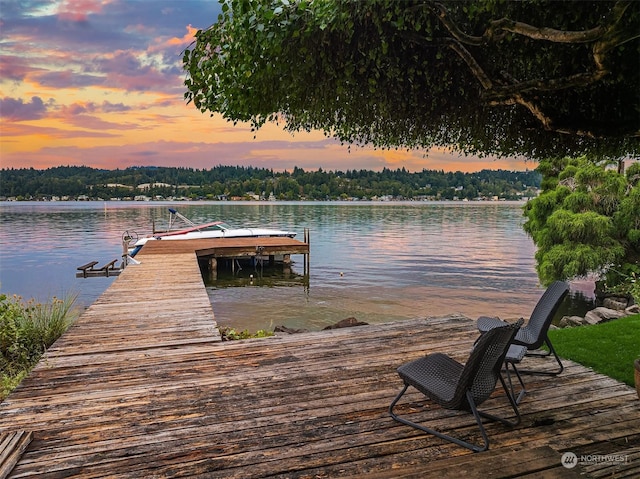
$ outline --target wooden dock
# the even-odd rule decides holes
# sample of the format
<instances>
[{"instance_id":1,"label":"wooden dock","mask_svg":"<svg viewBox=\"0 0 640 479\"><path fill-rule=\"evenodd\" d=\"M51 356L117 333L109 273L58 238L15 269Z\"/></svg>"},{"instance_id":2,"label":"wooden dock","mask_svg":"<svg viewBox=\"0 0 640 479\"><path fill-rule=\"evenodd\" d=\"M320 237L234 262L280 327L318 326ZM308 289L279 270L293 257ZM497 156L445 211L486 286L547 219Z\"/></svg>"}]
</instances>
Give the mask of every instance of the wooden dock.
<instances>
[{"instance_id":1,"label":"wooden dock","mask_svg":"<svg viewBox=\"0 0 640 479\"><path fill-rule=\"evenodd\" d=\"M240 237L238 238L219 238L184 240L157 240L147 242L136 257L140 256L177 254L193 252L197 255L200 266L207 276L215 278L218 267L218 261L222 259L230 260L231 270L235 272L236 261L248 259L266 259L271 265L275 264L275 257L282 257L283 267L289 268L292 254L302 254L304 258L303 274L308 277L309 271L309 243L286 237ZM309 233L305 231L305 239Z\"/></svg>"},{"instance_id":2,"label":"wooden dock","mask_svg":"<svg viewBox=\"0 0 640 479\"><path fill-rule=\"evenodd\" d=\"M13 478L289 478L492 478L637 477L640 473L640 403L634 389L571 362L560 377L526 376L527 393L520 406L523 421L514 430L493 422L486 425L492 448L477 454L392 421L386 409L402 385L395 367L432 351L445 352L464 362L477 334L473 320L456 316L424 319L251 340L221 342L193 251L171 254L143 254L142 264L129 266L46 355L31 374L0 406L0 432L29 431L33 438L8 477ZM469 438L477 437L472 415L443 410L411 392L399 410L442 430ZM572 451L579 458L618 454L627 462L579 463L573 470L561 466L561 455ZM499 391L483 406L495 413L510 414L505 398ZM539 365L553 367L550 360L525 358Z\"/></svg>"},{"instance_id":3,"label":"wooden dock","mask_svg":"<svg viewBox=\"0 0 640 479\"><path fill-rule=\"evenodd\" d=\"M157 240L147 242L138 254L142 256L153 254L168 255L189 252L194 252L200 257L210 256L217 257L236 257L262 255L309 254L309 244L301 241L286 237L242 237L238 238L219 238L184 240Z\"/></svg>"}]
</instances>

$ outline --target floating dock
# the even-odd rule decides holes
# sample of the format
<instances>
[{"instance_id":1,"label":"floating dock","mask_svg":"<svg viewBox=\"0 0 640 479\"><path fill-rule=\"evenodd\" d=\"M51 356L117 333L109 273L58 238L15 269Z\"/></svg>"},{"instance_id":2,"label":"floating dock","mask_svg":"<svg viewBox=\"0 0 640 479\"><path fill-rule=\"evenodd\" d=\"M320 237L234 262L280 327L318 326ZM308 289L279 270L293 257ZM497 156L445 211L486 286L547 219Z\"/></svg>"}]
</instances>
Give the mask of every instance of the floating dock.
<instances>
[{"instance_id":1,"label":"floating dock","mask_svg":"<svg viewBox=\"0 0 640 479\"><path fill-rule=\"evenodd\" d=\"M159 253L154 246L142 253L140 265L130 265L47 353L30 375L0 406L0 438L18 431L30 440L7 477L12 478L252 478L468 478L498 478L637 477L640 472L640 403L634 389L568 360L560 377L525 376L528 393L520 405L522 424L512 429L498 423L486 423L491 450L477 454L391 420L387 407L403 385L395 368L430 352L444 352L464 362L477 335L475 322L459 315L222 343L193 251ZM444 410L412 392L400 409L435 428L471 439L478 438L473 415ZM561 466L561 456L568 451L580 456L609 455L627 462L578 463L572 470ZM502 391L498 390L482 407L495 414L508 415L512 412ZM538 367L554 366L552 361L527 357Z\"/></svg>"},{"instance_id":2,"label":"floating dock","mask_svg":"<svg viewBox=\"0 0 640 479\"><path fill-rule=\"evenodd\" d=\"M80 278L97 277L101 277L118 276L121 271L121 267L116 267L117 259L114 260L100 267L97 267L99 261L92 261L86 264L79 266L77 269L76 277Z\"/></svg>"}]
</instances>

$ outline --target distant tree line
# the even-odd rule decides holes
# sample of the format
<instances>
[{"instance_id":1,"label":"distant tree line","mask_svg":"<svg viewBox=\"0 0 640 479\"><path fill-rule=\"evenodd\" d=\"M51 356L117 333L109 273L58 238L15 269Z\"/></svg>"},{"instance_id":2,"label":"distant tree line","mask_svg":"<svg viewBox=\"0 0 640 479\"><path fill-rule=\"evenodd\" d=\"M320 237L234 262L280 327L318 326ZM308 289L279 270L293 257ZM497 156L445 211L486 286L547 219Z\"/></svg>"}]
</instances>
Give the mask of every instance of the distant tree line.
<instances>
[{"instance_id":1,"label":"distant tree line","mask_svg":"<svg viewBox=\"0 0 640 479\"><path fill-rule=\"evenodd\" d=\"M367 170L326 171L322 169L310 172L296 166L292 171L276 172L271 169L220 165L207 170L178 167L134 167L112 170L97 169L84 166L63 166L40 170L32 168L0 170L0 198L21 200L62 199L92 199L96 200L133 199L140 194L150 197L195 199L272 198L283 200L308 200L367 199L386 197L397 199L436 199L440 200L500 198L510 200L535 196L541 182L541 175L535 171L483 170L475 173L447 172L440 170L423 170L419 172L409 172L404 168L393 170L386 168L378 172Z\"/></svg>"}]
</instances>

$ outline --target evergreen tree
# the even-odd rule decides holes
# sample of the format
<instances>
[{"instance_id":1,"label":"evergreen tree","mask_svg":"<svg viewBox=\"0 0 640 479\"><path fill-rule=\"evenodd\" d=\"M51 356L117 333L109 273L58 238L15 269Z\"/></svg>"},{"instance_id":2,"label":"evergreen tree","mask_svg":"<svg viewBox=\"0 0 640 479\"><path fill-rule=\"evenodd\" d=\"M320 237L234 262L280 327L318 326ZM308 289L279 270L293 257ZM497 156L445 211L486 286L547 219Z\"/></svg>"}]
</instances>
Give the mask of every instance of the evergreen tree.
<instances>
[{"instance_id":1,"label":"evergreen tree","mask_svg":"<svg viewBox=\"0 0 640 479\"><path fill-rule=\"evenodd\" d=\"M640 272L640 162L630 166L624 175L606 163L597 164L584 157L575 159L547 160L540 163L539 170L544 174L543 193L526 204L525 211L526 221L523 228L532 238L537 247L536 257L538 274L543 284L548 284L557 279L569 279L593 273L607 279L610 286L634 279Z\"/></svg>"}]
</instances>

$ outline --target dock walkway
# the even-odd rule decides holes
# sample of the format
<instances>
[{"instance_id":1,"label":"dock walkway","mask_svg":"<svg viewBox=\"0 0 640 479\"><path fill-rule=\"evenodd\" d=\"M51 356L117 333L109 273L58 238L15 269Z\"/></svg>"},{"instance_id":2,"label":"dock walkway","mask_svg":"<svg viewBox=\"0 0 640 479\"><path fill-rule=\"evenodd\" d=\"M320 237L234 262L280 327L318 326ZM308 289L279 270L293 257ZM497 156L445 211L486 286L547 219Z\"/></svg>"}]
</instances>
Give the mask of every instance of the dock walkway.
<instances>
[{"instance_id":1,"label":"dock walkway","mask_svg":"<svg viewBox=\"0 0 640 479\"><path fill-rule=\"evenodd\" d=\"M487 427L492 449L479 455L392 421L386 410L402 385L395 367L431 351L445 352L464 362L477 335L474 322L465 317L449 316L252 340L221 342L207 295L200 278L194 252L165 255L144 255L142 264L129 267L50 350L28 378L0 406L0 433L22 430L32 432L32 440L8 477L13 478L302 478L381 478L636 477L640 472L640 406L635 390L569 361L561 377L527 376L528 393L521 403L522 423L514 429L490 422ZM477 437L473 416L444 410L411 392L399 409L442 430L468 438ZM580 464L568 470L559 462L564 451L582 455L621 454L631 459L625 464L606 464L608 468ZM494 413L509 414L507 402L497 389L495 396L482 406ZM545 366L545 359L524 359Z\"/></svg>"}]
</instances>

